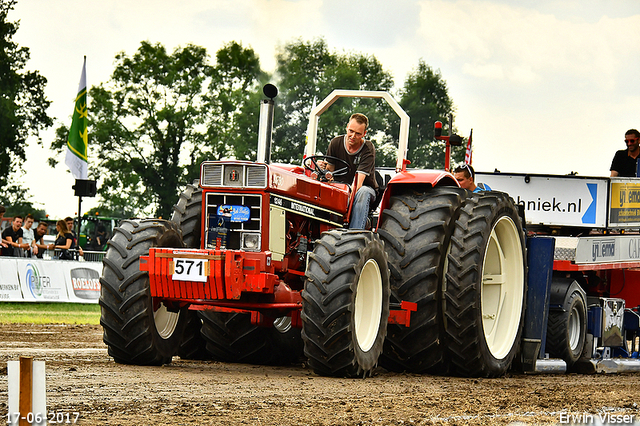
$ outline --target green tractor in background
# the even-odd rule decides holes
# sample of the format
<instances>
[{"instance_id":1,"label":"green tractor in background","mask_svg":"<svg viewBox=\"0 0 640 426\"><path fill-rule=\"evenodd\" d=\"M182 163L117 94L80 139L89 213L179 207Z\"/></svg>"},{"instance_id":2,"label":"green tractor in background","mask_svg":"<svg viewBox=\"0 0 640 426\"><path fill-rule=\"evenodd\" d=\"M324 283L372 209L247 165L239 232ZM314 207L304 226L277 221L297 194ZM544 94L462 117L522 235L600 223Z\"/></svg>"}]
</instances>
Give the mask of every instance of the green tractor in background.
<instances>
[{"instance_id":1,"label":"green tractor in background","mask_svg":"<svg viewBox=\"0 0 640 426\"><path fill-rule=\"evenodd\" d=\"M81 220L79 238L79 244L84 250L95 251L105 251L107 240L112 237L113 230L118 224L121 219L117 218L100 216L93 216L85 214Z\"/></svg>"}]
</instances>

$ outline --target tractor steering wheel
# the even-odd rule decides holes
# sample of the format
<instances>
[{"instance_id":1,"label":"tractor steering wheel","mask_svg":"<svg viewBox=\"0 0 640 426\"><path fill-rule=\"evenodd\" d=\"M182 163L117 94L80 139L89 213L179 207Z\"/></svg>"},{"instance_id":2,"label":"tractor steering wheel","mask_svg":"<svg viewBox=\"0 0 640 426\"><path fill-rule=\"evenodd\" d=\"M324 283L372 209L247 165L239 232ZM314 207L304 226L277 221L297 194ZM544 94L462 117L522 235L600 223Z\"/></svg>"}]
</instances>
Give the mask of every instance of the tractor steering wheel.
<instances>
[{"instance_id":1,"label":"tractor steering wheel","mask_svg":"<svg viewBox=\"0 0 640 426\"><path fill-rule=\"evenodd\" d=\"M315 155L307 157L303 160L303 165L305 169L309 170L318 174L318 179L322 181L330 181L326 177L327 172L331 172L333 177L338 177L345 176L348 172L351 166L346 161L336 157L324 155ZM320 168L318 164L318 160L328 162L325 160L331 160L332 163L337 162L344 166L333 171L328 170ZM309 163L313 164L313 169L311 166Z\"/></svg>"}]
</instances>

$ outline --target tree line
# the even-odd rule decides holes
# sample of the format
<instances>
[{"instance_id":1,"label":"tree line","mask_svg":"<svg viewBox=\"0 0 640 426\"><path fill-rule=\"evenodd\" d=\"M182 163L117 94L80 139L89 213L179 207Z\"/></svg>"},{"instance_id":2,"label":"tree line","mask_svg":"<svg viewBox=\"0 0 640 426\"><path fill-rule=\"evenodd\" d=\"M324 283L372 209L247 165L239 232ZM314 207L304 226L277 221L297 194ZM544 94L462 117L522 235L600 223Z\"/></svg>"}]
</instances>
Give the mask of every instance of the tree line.
<instances>
[{"instance_id":1,"label":"tree line","mask_svg":"<svg viewBox=\"0 0 640 426\"><path fill-rule=\"evenodd\" d=\"M280 47L277 53L275 71L271 74L261 69L259 57L254 50L234 41L223 44L212 62L205 48L189 44L169 52L162 44L143 41L132 56L123 52L116 55L114 69L109 80L89 89L89 178L97 179L102 211L124 217L143 215L168 217L182 187L199 177L199 164L205 160L234 159L251 160L256 159L259 103L262 98L262 86L269 81L278 87L271 158L273 162L300 163L303 153L309 114L314 102L319 102L335 89L385 90L394 94L411 118L408 158L412 167L441 169L444 164L444 146L433 139L433 123L438 120L446 124L454 108L444 80L439 72L420 60L401 86L396 88L392 77L375 56L359 53L341 53L329 48L324 39L307 40L296 39ZM318 132L318 151L322 154L333 136L343 133L348 116L353 112L362 112L370 118L369 136L374 138L378 152L377 165L394 166L400 119L383 101L367 99L340 99L321 117ZM49 102L42 96L31 103L40 106L19 126L23 132L12 137L10 144L1 139L2 153L10 153L8 165L17 166L24 157L24 141L27 135L50 126L52 121L45 112ZM68 127L59 126L51 146L54 156L48 161L54 167L66 146ZM13 46L14 52L26 49L27 57L23 63L18 63L5 42L0 59L19 73L28 58L28 49ZM0 178L0 203L12 181ZM42 93L47 80L40 76L37 89L32 87L28 91ZM7 16L0 11L0 32L5 30ZM0 84L4 93L6 83L0 62ZM4 32L5 40L10 39L18 25L13 22L13 33ZM5 120L7 109L2 105L0 124ZM455 154L458 161L463 157L463 150L458 149ZM22 72L21 79L27 82L29 73ZM16 96L16 109L21 98Z\"/></svg>"},{"instance_id":2,"label":"tree line","mask_svg":"<svg viewBox=\"0 0 640 426\"><path fill-rule=\"evenodd\" d=\"M7 217L17 213L32 212L36 211L30 201L28 191L21 187L18 179L22 171L22 165L26 160L27 137L36 136L41 145L40 132L52 126L54 121L46 112L51 102L46 99L44 92L47 80L37 71L25 70L30 54L28 48L20 46L12 40L19 27L18 22L10 22L7 18L8 12L14 8L17 0L5 0L0 3L0 170L0 205L7 205Z\"/></svg>"}]
</instances>

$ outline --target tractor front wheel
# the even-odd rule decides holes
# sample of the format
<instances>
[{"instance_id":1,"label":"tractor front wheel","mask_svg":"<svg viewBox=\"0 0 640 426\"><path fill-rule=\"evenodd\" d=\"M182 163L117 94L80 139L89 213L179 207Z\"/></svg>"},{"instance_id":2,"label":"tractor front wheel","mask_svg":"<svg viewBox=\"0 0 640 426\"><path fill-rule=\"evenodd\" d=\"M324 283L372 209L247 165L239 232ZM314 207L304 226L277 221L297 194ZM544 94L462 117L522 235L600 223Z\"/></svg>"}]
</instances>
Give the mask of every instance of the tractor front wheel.
<instances>
[{"instance_id":1,"label":"tractor front wheel","mask_svg":"<svg viewBox=\"0 0 640 426\"><path fill-rule=\"evenodd\" d=\"M303 294L302 320L303 324L302 338L309 364L317 374L329 376L360 377L370 376L382 351L387 329L390 293L387 259L383 244L377 235L367 231L350 231L332 230L322 234L321 239L316 242L314 252L310 254Z\"/></svg>"}]
</instances>

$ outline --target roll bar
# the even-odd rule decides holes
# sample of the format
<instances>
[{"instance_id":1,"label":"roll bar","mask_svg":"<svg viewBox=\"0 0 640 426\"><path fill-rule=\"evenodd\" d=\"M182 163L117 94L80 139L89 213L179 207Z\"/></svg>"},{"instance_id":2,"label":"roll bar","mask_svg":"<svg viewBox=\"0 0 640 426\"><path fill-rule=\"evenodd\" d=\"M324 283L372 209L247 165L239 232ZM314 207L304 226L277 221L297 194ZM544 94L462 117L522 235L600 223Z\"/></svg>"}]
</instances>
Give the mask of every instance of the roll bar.
<instances>
[{"instance_id":1,"label":"roll bar","mask_svg":"<svg viewBox=\"0 0 640 426\"><path fill-rule=\"evenodd\" d=\"M357 98L381 98L386 101L401 119L400 128L399 141L397 151L396 171L402 170L406 167L405 160L408 147L408 138L410 119L408 115L389 93L384 91L370 91L352 90L336 89L330 94L319 104L311 110L309 120L308 137L305 149L305 157L315 155L316 151L317 131L319 116L326 111L334 103L340 98L348 97Z\"/></svg>"}]
</instances>

